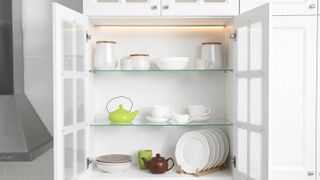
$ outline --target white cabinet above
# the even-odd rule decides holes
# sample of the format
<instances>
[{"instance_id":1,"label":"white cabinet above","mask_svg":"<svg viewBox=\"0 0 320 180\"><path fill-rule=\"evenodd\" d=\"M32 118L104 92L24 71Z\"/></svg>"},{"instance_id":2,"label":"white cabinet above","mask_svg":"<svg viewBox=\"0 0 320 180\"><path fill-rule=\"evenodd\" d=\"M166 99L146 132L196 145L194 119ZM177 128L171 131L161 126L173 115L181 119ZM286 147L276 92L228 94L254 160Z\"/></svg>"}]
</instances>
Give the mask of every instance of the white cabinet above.
<instances>
[{"instance_id":1,"label":"white cabinet above","mask_svg":"<svg viewBox=\"0 0 320 180\"><path fill-rule=\"evenodd\" d=\"M84 14L88 16L95 17L128 16L160 16L160 0L83 0L83 6Z\"/></svg>"},{"instance_id":2,"label":"white cabinet above","mask_svg":"<svg viewBox=\"0 0 320 180\"><path fill-rule=\"evenodd\" d=\"M294 0L296 1L288 0L240 0L240 13L242 13L249 10L257 7L261 5L269 2L273 3L273 9L272 11L273 15L313 15L317 14L317 0Z\"/></svg>"},{"instance_id":3,"label":"white cabinet above","mask_svg":"<svg viewBox=\"0 0 320 180\"><path fill-rule=\"evenodd\" d=\"M84 14L91 17L120 17L137 16L141 17L156 16L231 16L239 14L239 2L236 0L84 0L83 3L84 10Z\"/></svg>"},{"instance_id":4,"label":"white cabinet above","mask_svg":"<svg viewBox=\"0 0 320 180\"><path fill-rule=\"evenodd\" d=\"M234 0L162 0L162 16L230 16L237 15L238 13L238 1Z\"/></svg>"}]
</instances>

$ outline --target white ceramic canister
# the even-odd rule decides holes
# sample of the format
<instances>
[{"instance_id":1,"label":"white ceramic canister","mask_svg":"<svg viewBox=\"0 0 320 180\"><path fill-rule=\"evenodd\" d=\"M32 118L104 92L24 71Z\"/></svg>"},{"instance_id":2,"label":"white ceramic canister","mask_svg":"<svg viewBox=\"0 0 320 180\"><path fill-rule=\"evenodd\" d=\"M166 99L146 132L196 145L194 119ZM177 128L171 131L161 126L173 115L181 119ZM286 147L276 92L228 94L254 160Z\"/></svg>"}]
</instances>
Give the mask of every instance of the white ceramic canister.
<instances>
[{"instance_id":1,"label":"white ceramic canister","mask_svg":"<svg viewBox=\"0 0 320 180\"><path fill-rule=\"evenodd\" d=\"M126 57L122 59L121 62L121 69L124 70L133 70L133 64L131 59L127 57Z\"/></svg>"},{"instance_id":2,"label":"white ceramic canister","mask_svg":"<svg viewBox=\"0 0 320 180\"><path fill-rule=\"evenodd\" d=\"M95 64L95 68L99 70L111 70L115 69L117 65L116 48L116 42L112 41L97 41L96 44Z\"/></svg>"},{"instance_id":3,"label":"white ceramic canister","mask_svg":"<svg viewBox=\"0 0 320 180\"><path fill-rule=\"evenodd\" d=\"M211 69L222 68L223 64L222 59L222 44L219 42L204 42L203 44L202 42L201 57L206 62L208 70L209 69Z\"/></svg>"},{"instance_id":4,"label":"white ceramic canister","mask_svg":"<svg viewBox=\"0 0 320 180\"><path fill-rule=\"evenodd\" d=\"M133 69L136 70L149 70L150 68L149 55L147 54L130 54L129 57L130 60L132 60Z\"/></svg>"}]
</instances>

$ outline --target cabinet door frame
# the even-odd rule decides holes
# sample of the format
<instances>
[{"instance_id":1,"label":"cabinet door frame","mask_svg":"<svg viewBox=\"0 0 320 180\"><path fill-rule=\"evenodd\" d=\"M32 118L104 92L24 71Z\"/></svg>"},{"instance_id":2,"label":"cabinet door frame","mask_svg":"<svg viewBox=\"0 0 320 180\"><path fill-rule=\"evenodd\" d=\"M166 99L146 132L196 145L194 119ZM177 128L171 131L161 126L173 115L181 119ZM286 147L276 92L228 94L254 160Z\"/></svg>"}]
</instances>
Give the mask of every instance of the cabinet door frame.
<instances>
[{"instance_id":1,"label":"cabinet door frame","mask_svg":"<svg viewBox=\"0 0 320 180\"><path fill-rule=\"evenodd\" d=\"M234 108L234 143L234 150L235 160L233 171L234 179L241 180L268 180L268 142L269 100L269 77L270 41L271 32L270 23L271 19L270 8L270 3L264 5L249 11L234 18L233 25L236 32L235 48L234 77L235 90L234 95L235 99ZM252 165L254 158L258 158L260 162L256 165ZM252 149L258 146L259 152L255 153ZM261 53L255 54L256 50ZM258 102L253 99L260 99ZM261 50L253 49L257 47ZM255 61L256 58L261 60ZM240 105L238 103L245 103ZM251 112L258 112L257 114Z\"/></svg>"},{"instance_id":2,"label":"cabinet door frame","mask_svg":"<svg viewBox=\"0 0 320 180\"><path fill-rule=\"evenodd\" d=\"M146 2L137 3L135 2L127 2L127 0L120 0L112 2L97 2L97 0L83 0L83 7L84 14L90 17L122 17L120 16L127 17L135 16L137 17L160 16L160 8L161 0L146 0Z\"/></svg>"},{"instance_id":3,"label":"cabinet door frame","mask_svg":"<svg viewBox=\"0 0 320 180\"><path fill-rule=\"evenodd\" d=\"M87 42L87 29L89 21L87 17L77 12L63 6L57 3L52 3L53 23L53 87L54 135L54 179L59 180L74 179L87 172L86 160L88 152L87 140L88 138L88 126L87 122L88 118L88 103L89 61L90 57L88 52L89 46ZM66 80L71 81L70 85L71 89L68 102L72 108L68 111L65 110L65 90ZM66 177L66 167L65 169L66 158L70 158L73 160L68 164L71 164L70 177ZM65 119L65 112L69 112L70 118L70 123L66 124ZM66 146L72 146L68 150L72 155L65 157ZM68 134L72 141L68 145L65 141ZM64 41L66 33L68 33L69 41ZM65 47L65 42L71 42L71 46ZM65 63L66 59L71 63L67 65ZM64 27L67 23L68 27Z\"/></svg>"},{"instance_id":4,"label":"cabinet door frame","mask_svg":"<svg viewBox=\"0 0 320 180\"><path fill-rule=\"evenodd\" d=\"M316 15L317 13L317 0L301 0L298 2L291 2L288 0L288 2L281 2L283 3L278 2L274 2L271 0L240 0L240 13L242 13L268 2L272 2L273 4L272 14L275 15ZM313 9L311 6L313 3L315 6Z\"/></svg>"},{"instance_id":5,"label":"cabinet door frame","mask_svg":"<svg viewBox=\"0 0 320 180\"><path fill-rule=\"evenodd\" d=\"M164 16L218 16L216 17L223 16L231 16L238 15L239 13L239 1L237 0L224 0L224 2L205 2L205 0L194 0L194 2L176 2L176 0L161 0L162 2L161 15Z\"/></svg>"},{"instance_id":6,"label":"cabinet door frame","mask_svg":"<svg viewBox=\"0 0 320 180\"><path fill-rule=\"evenodd\" d=\"M308 177L308 172L315 171L315 153L316 97L316 16L303 16L295 17L289 16L283 17L278 16L273 18L273 37L274 41L279 40L279 46L274 42L273 60L270 64L270 72L272 85L270 89L270 97L274 104L270 109L270 132L272 133L270 137L270 154L270 168L271 178L278 179L287 178L293 180L298 180L315 179L315 175ZM291 144L297 144L297 146L291 147L287 147ZM288 92L293 88L297 89L297 91ZM284 110L279 110L282 106ZM283 88L279 85L286 86ZM295 156L294 160L290 159ZM287 129L282 130L283 127Z\"/></svg>"}]
</instances>

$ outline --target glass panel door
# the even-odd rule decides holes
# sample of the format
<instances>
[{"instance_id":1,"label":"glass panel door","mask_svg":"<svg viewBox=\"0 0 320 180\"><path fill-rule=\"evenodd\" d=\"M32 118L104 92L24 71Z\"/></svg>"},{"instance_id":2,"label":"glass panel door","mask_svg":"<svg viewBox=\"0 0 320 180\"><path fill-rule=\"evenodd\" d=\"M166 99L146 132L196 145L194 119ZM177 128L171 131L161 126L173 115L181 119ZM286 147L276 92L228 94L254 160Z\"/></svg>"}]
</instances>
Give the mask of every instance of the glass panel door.
<instances>
[{"instance_id":1,"label":"glass panel door","mask_svg":"<svg viewBox=\"0 0 320 180\"><path fill-rule=\"evenodd\" d=\"M72 180L76 178L86 170L86 141L87 127L86 123L87 109L86 105L87 99L88 69L88 60L86 36L86 28L88 23L88 19L82 15L72 10L55 3L53 3L53 33L54 37L53 41L54 67L54 108L55 138L55 166L56 171L54 176L56 180Z\"/></svg>"},{"instance_id":2,"label":"glass panel door","mask_svg":"<svg viewBox=\"0 0 320 180\"><path fill-rule=\"evenodd\" d=\"M237 49L235 67L235 83L236 87L235 94L236 99L235 110L235 137L236 143L234 151L236 158L236 165L234 169L235 180L267 180L267 152L268 146L267 142L268 104L268 72L269 50L269 6L268 4L256 9L240 15L234 19L234 23L237 34L236 45Z\"/></svg>"}]
</instances>

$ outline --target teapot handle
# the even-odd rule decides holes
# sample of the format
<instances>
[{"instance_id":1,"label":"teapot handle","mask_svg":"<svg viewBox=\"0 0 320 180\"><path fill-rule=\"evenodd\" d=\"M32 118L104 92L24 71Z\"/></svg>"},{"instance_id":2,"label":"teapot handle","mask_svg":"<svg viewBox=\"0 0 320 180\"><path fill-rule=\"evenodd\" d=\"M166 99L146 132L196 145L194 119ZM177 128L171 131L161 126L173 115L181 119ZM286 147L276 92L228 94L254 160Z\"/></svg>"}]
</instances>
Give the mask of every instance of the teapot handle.
<instances>
[{"instance_id":1,"label":"teapot handle","mask_svg":"<svg viewBox=\"0 0 320 180\"><path fill-rule=\"evenodd\" d=\"M131 105L130 110L131 111L133 107L133 103L131 99L125 96L119 96L115 97L111 99L107 102L106 107L107 110L110 114L109 108L108 110L108 106L110 103L112 101L119 98L124 98L130 101Z\"/></svg>"},{"instance_id":2,"label":"teapot handle","mask_svg":"<svg viewBox=\"0 0 320 180\"><path fill-rule=\"evenodd\" d=\"M170 168L169 167L167 171L171 170L174 166L175 164L173 159L171 158L169 158L166 160L168 164L169 160L173 161L172 162L172 166Z\"/></svg>"}]
</instances>

